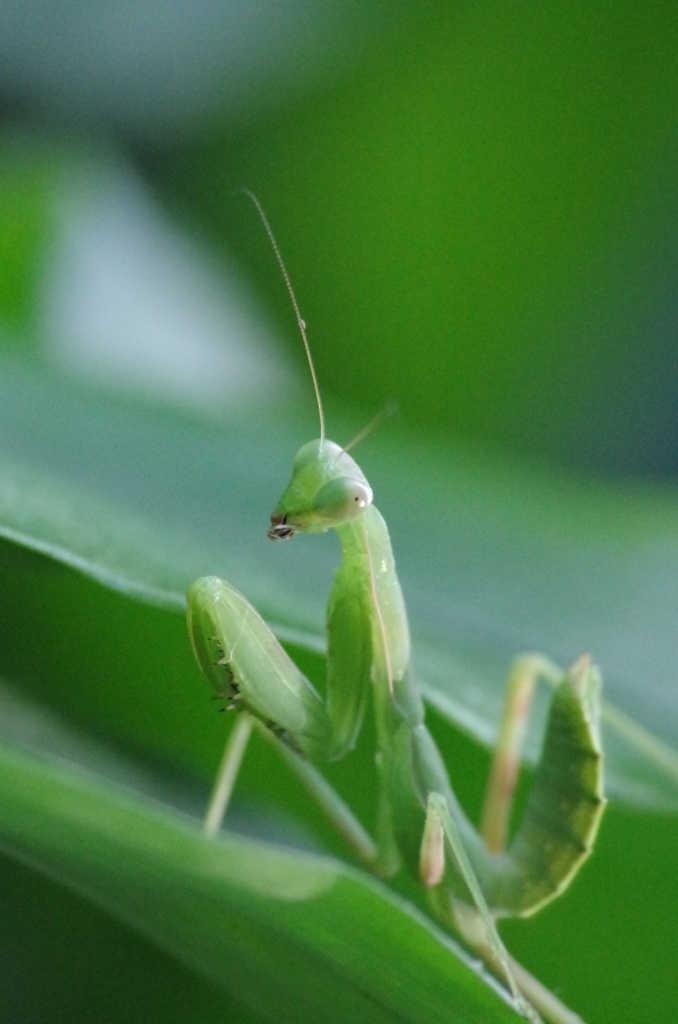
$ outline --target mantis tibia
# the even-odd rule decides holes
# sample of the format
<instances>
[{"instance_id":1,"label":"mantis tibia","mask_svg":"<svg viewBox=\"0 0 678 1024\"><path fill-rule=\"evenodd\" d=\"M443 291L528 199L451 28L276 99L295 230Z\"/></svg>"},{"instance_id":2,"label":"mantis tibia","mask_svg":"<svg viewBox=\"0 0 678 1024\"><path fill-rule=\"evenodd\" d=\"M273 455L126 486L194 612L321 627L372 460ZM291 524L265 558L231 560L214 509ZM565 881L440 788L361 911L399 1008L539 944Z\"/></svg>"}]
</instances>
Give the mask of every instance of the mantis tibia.
<instances>
[{"instance_id":1,"label":"mantis tibia","mask_svg":"<svg viewBox=\"0 0 678 1024\"><path fill-rule=\"evenodd\" d=\"M327 614L328 664L325 700L297 668L253 607L235 589L216 577L202 577L188 591L188 629L199 666L241 722L225 760L205 826L211 835L217 830L252 723L274 743L369 870L388 876L402 863L428 889L431 911L479 952L507 986L519 1013L536 1023L538 1011L556 1024L572 1024L579 1019L509 957L494 924L499 916L524 916L534 912L564 890L591 850L604 805L602 789L602 759L597 726L600 680L597 669L585 657L564 673L540 656L526 656L515 665L479 834L456 801L442 757L425 723L423 703L411 664L408 621L385 521L374 506L372 491L362 471L344 448L325 438L320 394L313 374L320 413L320 438L303 445L294 459L292 477L271 516L270 539L336 530L343 555L330 595ZM380 809L376 839L372 839L314 765L344 757L356 744L370 695L375 716ZM524 814L508 846L504 840L516 776L522 727L538 677L555 684L540 761ZM258 201L251 196L261 214L290 291L311 366L305 329L273 236Z\"/></svg>"}]
</instances>

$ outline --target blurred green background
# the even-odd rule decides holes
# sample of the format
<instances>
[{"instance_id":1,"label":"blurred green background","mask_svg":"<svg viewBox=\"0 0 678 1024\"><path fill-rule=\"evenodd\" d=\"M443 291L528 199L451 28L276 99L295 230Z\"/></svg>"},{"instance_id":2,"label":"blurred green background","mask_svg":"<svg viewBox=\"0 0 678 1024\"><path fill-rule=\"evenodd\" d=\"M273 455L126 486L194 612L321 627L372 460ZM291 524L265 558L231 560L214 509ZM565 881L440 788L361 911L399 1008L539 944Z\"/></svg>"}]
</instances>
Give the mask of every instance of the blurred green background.
<instances>
[{"instance_id":1,"label":"blurred green background","mask_svg":"<svg viewBox=\"0 0 678 1024\"><path fill-rule=\"evenodd\" d=\"M596 3L508 6L503 4L377 5L167 4L154 23L155 7L142 4L5 5L1 76L7 131L45 130L87 148L99 141L136 166L149 186L193 227L211 234L215 247L236 252L269 300L299 364L302 360L289 309L251 212L229 198L229 190L246 184L260 195L272 219L313 334L323 389L371 409L394 397L406 421L589 469L628 473L673 473L675 466L676 307L673 270L676 244L676 18L673 4Z\"/></svg>"},{"instance_id":2,"label":"blurred green background","mask_svg":"<svg viewBox=\"0 0 678 1024\"><path fill-rule=\"evenodd\" d=\"M221 571L264 601L276 622L314 634L329 579L330 558L301 555L300 597L287 620L284 587L297 551L268 569L269 551L243 556L284 481L287 466L265 442L275 430L314 429L314 407L294 318L264 234L249 204L232 190L246 185L258 194L272 222L307 324L323 395L345 439L388 402L398 403L399 420L380 427L390 504L416 475L417 462L468 478L469 516L456 541L452 501L435 511L439 532L426 546L426 487L407 495L395 526L420 632L444 637L497 662L526 644L546 645L550 654L568 657L577 606L611 667L613 699L674 745L677 610L674 476L678 468L678 21L674 4L4 3L0 37L0 343L5 414L1 450L39 474L43 496L66 480L70 506L92 491L115 506L116 529L129 538L126 585L119 583L113 532L94 517L75 520L84 547L100 560L78 562L58 499L46 499L49 545L29 515L31 489L13 469L5 478L1 671L30 694L104 740L140 754L173 778L205 786L222 740L222 722L202 718L203 691L172 750L190 666L180 618L145 604L169 604L197 571ZM611 810L599 852L573 896L532 925L510 926L511 941L590 1021L675 1020L676 818L645 808ZM8 898L2 926L7 1020L251 1020L237 993L234 1002L99 911L9 859L2 863ZM236 439L249 475L230 476L217 451L160 472L155 438L174 453L227 416L243 417ZM219 549L204 510L212 467L226 491L235 487L234 515L223 515L224 545L234 549L214 566L208 552ZM138 513L170 525L184 546L168 569L156 529L136 531ZM56 565L61 558L104 583L133 592L135 558L140 584L136 604ZM458 545L459 576L435 574L436 543ZM474 556L465 561L465 531L499 568L480 574ZM540 619L553 576L563 569L564 591L557 595L553 621ZM594 488L582 504L558 504L568 487ZM284 787L274 766L264 799L273 805ZM630 611L615 620L619 591L631 580ZM119 961L123 994L100 963ZM484 764L474 744L458 738L462 755ZM96 408L97 431L88 450L88 412ZM581 943L585 969L562 948ZM255 794L262 783L251 768L244 783ZM558 648L558 598L567 640ZM524 499L507 499L511 486L525 486ZM402 479L394 470L404 436ZM70 994L82 985L79 1017Z\"/></svg>"}]
</instances>

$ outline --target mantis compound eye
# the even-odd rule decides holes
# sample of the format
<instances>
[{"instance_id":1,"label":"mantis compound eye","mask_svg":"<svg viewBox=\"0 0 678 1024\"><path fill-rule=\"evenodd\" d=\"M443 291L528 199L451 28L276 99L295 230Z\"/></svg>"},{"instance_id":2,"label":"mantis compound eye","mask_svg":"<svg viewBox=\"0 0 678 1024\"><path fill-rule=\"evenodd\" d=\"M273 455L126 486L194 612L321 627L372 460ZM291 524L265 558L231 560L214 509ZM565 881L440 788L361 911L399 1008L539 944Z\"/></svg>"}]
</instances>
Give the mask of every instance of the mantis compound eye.
<instances>
[{"instance_id":1,"label":"mantis compound eye","mask_svg":"<svg viewBox=\"0 0 678 1024\"><path fill-rule=\"evenodd\" d=\"M317 494L314 504L314 512L329 525L335 525L357 518L372 503L373 495L371 488L363 481L348 477L339 477L325 484Z\"/></svg>"}]
</instances>

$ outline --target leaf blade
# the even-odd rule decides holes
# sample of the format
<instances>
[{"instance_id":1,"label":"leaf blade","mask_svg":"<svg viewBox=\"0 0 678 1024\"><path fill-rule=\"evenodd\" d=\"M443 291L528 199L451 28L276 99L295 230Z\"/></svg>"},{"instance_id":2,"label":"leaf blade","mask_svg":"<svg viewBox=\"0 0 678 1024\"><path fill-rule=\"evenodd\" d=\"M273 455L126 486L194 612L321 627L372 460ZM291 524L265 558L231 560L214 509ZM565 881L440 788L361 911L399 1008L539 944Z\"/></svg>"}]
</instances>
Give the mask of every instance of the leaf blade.
<instances>
[{"instance_id":1,"label":"leaf blade","mask_svg":"<svg viewBox=\"0 0 678 1024\"><path fill-rule=\"evenodd\" d=\"M226 987L266 1016L279 1020L320 1019L329 1012L334 1021L425 1021L452 1013L458 1020L505 1021L515 1019L512 1011L480 977L454 956L451 943L415 911L373 881L336 862L224 834L218 841L206 840L196 825L175 812L131 793L124 794L93 776L29 759L4 745L0 751L0 832L5 852L29 863L131 925L200 972Z\"/></svg>"}]
</instances>

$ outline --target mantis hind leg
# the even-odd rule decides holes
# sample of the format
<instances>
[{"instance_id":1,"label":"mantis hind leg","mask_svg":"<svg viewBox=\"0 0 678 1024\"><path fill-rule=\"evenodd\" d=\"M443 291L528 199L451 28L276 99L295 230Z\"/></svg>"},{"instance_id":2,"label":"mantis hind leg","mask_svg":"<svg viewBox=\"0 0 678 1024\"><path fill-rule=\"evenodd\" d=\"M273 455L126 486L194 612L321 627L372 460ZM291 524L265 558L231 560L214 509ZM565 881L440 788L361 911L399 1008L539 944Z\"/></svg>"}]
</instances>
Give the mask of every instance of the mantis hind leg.
<instances>
[{"instance_id":1,"label":"mantis hind leg","mask_svg":"<svg viewBox=\"0 0 678 1024\"><path fill-rule=\"evenodd\" d=\"M435 783L429 785L420 861L420 878L429 887L430 901L438 917L454 926L466 941L508 985L517 1009L530 1020L538 1020L534 1007L555 1024L581 1024L580 1019L509 956L497 932L495 916L526 916L551 900L569 884L590 851L605 803L602 790L601 753L597 727L600 681L596 668L583 656L565 674L540 656L528 655L516 662L510 678L506 706L491 770L480 837L469 832L467 820L456 805L453 794ZM506 834L518 769L520 746L536 683L540 676L555 685L540 759L523 816L506 850Z\"/></svg>"},{"instance_id":2,"label":"mantis hind leg","mask_svg":"<svg viewBox=\"0 0 678 1024\"><path fill-rule=\"evenodd\" d=\"M527 654L517 658L512 667L507 684L504 707L492 760L481 818L480 831L490 853L500 853L505 847L514 794L520 767L520 756L526 728L537 684L541 677L555 687L563 677L563 671L549 660L539 654Z\"/></svg>"}]
</instances>

